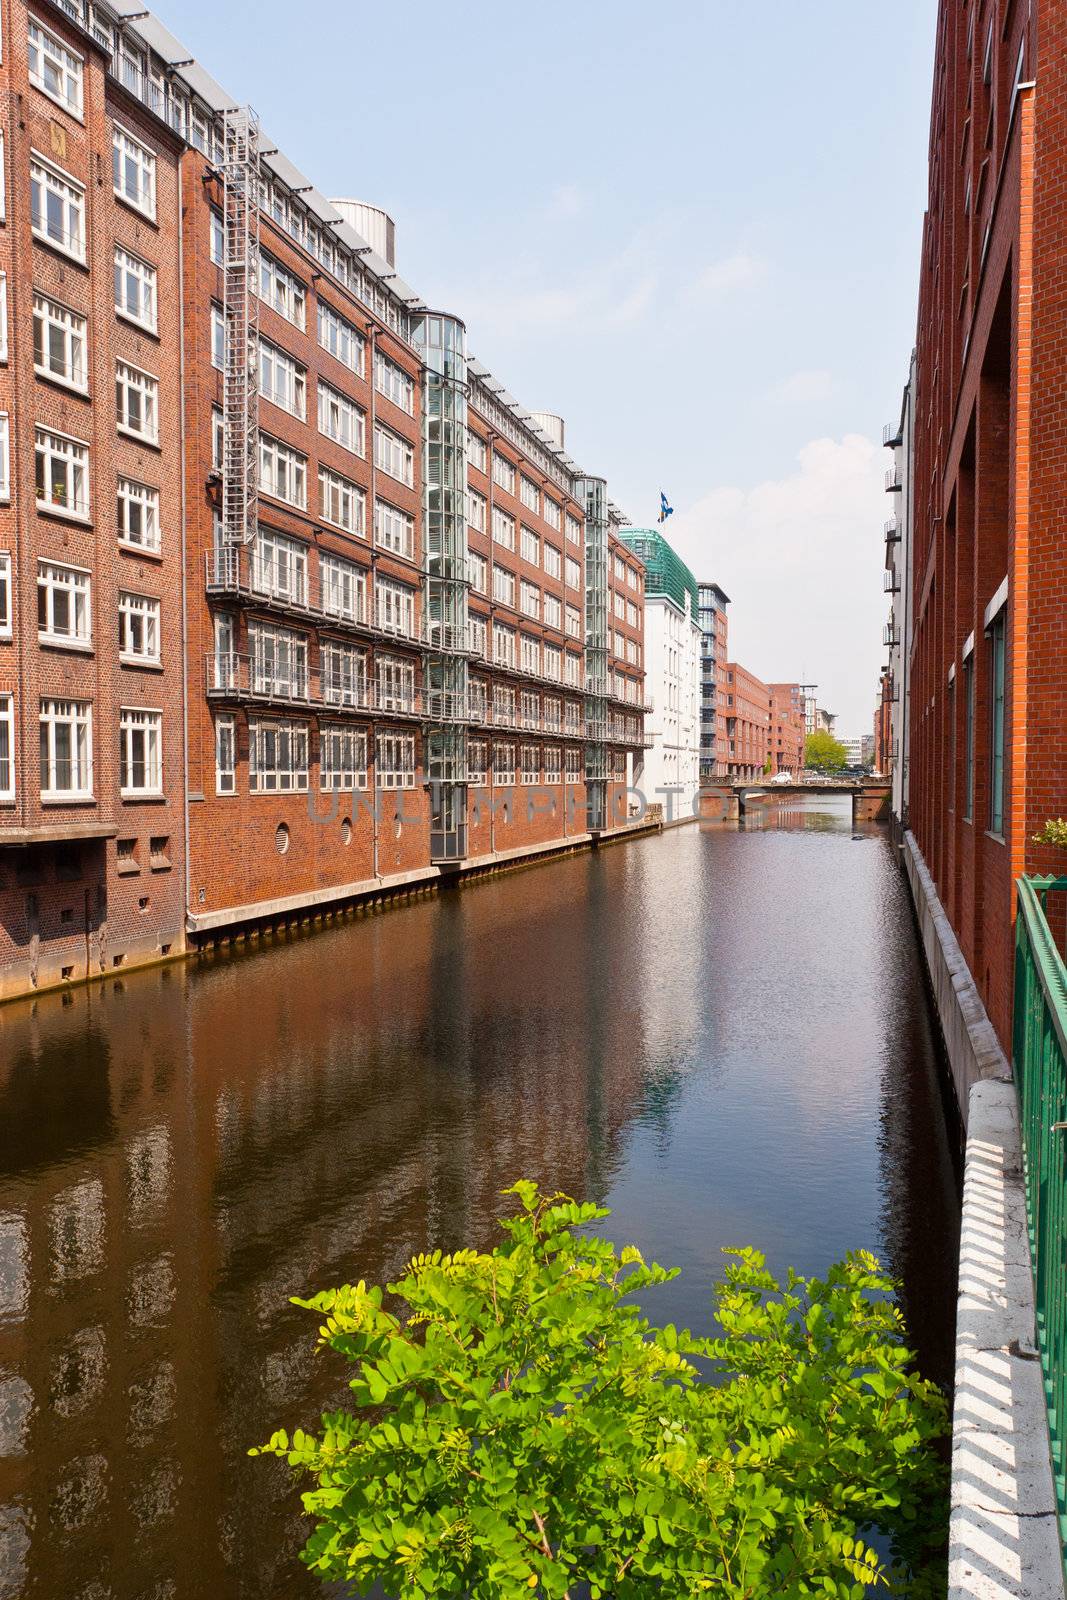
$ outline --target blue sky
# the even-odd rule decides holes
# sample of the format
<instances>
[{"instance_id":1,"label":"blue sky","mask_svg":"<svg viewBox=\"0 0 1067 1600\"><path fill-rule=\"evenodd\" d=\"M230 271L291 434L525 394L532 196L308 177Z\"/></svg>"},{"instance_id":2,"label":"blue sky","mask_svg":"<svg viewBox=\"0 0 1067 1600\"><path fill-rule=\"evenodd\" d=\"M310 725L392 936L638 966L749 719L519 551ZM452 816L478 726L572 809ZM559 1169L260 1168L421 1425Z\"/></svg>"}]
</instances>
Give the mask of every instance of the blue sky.
<instances>
[{"instance_id":1,"label":"blue sky","mask_svg":"<svg viewBox=\"0 0 1067 1600\"><path fill-rule=\"evenodd\" d=\"M881 424L896 414L913 338L934 24L934 0L808 0L559 3L372 6L324 0L304 8L294 29L292 4L220 7L215 0L157 0L162 18L233 95L254 103L267 131L322 190L382 204L397 221L397 269L425 298L466 317L470 347L528 407L562 413L572 455L609 480L613 496L637 525L654 519L662 486L677 510L666 531L700 577L715 577L731 595L731 653L764 678L815 680L846 735L869 729L880 660L882 523L892 509L882 489Z\"/></svg>"}]
</instances>

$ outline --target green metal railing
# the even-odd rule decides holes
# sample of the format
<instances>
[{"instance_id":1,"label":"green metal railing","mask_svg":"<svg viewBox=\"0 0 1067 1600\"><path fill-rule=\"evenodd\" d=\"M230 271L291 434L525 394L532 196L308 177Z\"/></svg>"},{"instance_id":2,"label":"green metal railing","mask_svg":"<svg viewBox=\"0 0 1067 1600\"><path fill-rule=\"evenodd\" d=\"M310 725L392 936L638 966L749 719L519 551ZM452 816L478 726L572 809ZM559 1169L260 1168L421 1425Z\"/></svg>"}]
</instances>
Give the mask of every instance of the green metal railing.
<instances>
[{"instance_id":1,"label":"green metal railing","mask_svg":"<svg viewBox=\"0 0 1067 1600\"><path fill-rule=\"evenodd\" d=\"M1067 893L1067 877L1023 877L1018 880L1013 1037L1013 1068L1019 1098L1029 1232L1034 1272L1038 1339L1043 1371L1062 1544L1067 1552L1067 1241L1067 970L1046 916L1049 893Z\"/></svg>"}]
</instances>

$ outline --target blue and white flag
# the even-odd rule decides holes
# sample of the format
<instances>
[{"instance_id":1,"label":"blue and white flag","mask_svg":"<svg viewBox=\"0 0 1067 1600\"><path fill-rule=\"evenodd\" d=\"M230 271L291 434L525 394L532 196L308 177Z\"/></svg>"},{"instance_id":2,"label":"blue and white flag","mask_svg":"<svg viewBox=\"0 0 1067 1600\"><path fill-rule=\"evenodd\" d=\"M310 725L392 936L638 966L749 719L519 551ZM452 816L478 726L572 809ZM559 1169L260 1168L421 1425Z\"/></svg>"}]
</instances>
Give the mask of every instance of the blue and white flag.
<instances>
[{"instance_id":1,"label":"blue and white flag","mask_svg":"<svg viewBox=\"0 0 1067 1600\"><path fill-rule=\"evenodd\" d=\"M673 512L673 508L669 503L665 494L661 490L661 507L658 521L662 524Z\"/></svg>"}]
</instances>

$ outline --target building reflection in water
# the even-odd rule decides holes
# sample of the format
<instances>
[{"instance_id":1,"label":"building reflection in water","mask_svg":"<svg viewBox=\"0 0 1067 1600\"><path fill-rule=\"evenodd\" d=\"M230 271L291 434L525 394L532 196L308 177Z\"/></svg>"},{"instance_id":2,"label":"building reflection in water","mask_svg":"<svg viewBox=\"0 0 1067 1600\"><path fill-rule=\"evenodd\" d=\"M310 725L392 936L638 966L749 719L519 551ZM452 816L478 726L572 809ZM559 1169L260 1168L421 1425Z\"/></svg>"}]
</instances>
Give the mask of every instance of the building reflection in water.
<instances>
[{"instance_id":1,"label":"building reflection in water","mask_svg":"<svg viewBox=\"0 0 1067 1600\"><path fill-rule=\"evenodd\" d=\"M788 1238L798 1266L823 1265L822 1210L797 1203L805 1163L760 1170L776 1140L823 1162L843 1153L837 1202L861 1243L911 1239L915 1195L928 1181L902 1146L929 1105L919 1096L905 1116L883 1030L906 1026L904 979L874 1010L865 1052L874 1062L829 1132L820 1122L836 1073L773 1019L797 952L786 937L784 965L766 961L768 895L793 934L804 916L750 852L781 844L770 872L805 881L793 837L709 836L692 827L655 841L574 859L201 967L172 968L0 1011L0 1600L21 1595L80 1600L206 1600L318 1593L294 1558L306 1534L295 1489L283 1464L247 1460L246 1449L277 1425L307 1422L344 1397L344 1373L314 1353L314 1322L288 1299L343 1280L392 1278L417 1249L491 1243L503 1187L520 1175L614 1204L613 1228L689 1268L688 1298L657 1308L698 1322L707 1299L707 1267L723 1242ZM951 1171L926 1225L951 1230ZM910 1033L916 1081L928 1079L933 1044ZM789 1093L773 1096L780 1051L793 1052ZM840 877L852 871L847 834L829 841ZM881 931L887 946L903 936L898 906ZM794 1009L814 1037L816 1012L794 999ZM905 1275L918 1269L914 1249L900 1245ZM859 876L868 890L882 866Z\"/></svg>"}]
</instances>

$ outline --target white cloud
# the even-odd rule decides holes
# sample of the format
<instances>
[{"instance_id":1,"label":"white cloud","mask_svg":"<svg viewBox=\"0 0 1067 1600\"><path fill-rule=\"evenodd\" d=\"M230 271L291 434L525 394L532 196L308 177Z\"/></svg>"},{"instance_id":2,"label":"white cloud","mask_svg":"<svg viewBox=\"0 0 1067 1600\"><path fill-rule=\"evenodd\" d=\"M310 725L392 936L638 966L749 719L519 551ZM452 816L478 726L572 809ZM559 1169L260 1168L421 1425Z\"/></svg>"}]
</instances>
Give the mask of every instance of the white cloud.
<instances>
[{"instance_id":1,"label":"white cloud","mask_svg":"<svg viewBox=\"0 0 1067 1600\"><path fill-rule=\"evenodd\" d=\"M667 533L699 578L717 580L731 597L729 616L730 655L766 681L811 681L819 684L818 700L839 715L838 731L851 736L870 730L881 658L881 625L888 608L881 587L881 527L886 517L882 453L870 439L852 433L840 439L816 438L799 450L795 472L748 488L728 486L713 489L689 509L674 515Z\"/></svg>"},{"instance_id":2,"label":"white cloud","mask_svg":"<svg viewBox=\"0 0 1067 1600\"><path fill-rule=\"evenodd\" d=\"M824 369L805 369L794 373L778 381L768 390L767 398L771 403L783 406L812 405L827 400L835 391L835 382L831 373Z\"/></svg>"},{"instance_id":3,"label":"white cloud","mask_svg":"<svg viewBox=\"0 0 1067 1600\"><path fill-rule=\"evenodd\" d=\"M690 306L714 306L736 292L751 287L764 279L768 271L767 263L763 259L745 252L738 252L707 265L683 291L682 298Z\"/></svg>"}]
</instances>

